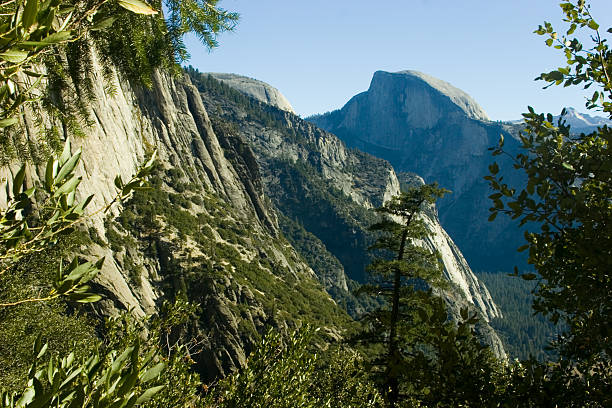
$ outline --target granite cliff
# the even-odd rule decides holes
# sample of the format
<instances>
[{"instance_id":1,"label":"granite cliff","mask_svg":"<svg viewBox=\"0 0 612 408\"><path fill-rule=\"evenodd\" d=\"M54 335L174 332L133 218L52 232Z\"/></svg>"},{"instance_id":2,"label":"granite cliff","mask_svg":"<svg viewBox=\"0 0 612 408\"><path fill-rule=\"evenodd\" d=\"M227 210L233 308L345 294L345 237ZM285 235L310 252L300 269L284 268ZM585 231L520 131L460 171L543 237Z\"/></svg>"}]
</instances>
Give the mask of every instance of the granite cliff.
<instances>
[{"instance_id":1,"label":"granite cliff","mask_svg":"<svg viewBox=\"0 0 612 408\"><path fill-rule=\"evenodd\" d=\"M439 212L442 225L453 238L474 270L499 271L510 271L514 265L524 266L524 259L514 251L522 242L522 233L507 220L501 218L493 223L487 222L490 207L488 186L483 177L488 174L488 165L493 161L488 148L497 144L501 134L505 136L507 149L514 151L518 149L518 142L515 138L518 128L514 126L490 121L481 107L464 92L445 82L414 71L388 72L378 71L374 75L368 90L351 98L343 108L326 114L310 117L309 121L337 135L350 146L355 147L389 161L398 172L414 172L429 182L436 181L453 192L439 202ZM500 164L503 169L511 169L510 163L501 157Z\"/></svg>"},{"instance_id":2,"label":"granite cliff","mask_svg":"<svg viewBox=\"0 0 612 408\"><path fill-rule=\"evenodd\" d=\"M104 315L116 310L131 310L138 315L155 313L163 299L171 299L180 294L199 306L199 312L192 317L188 335L199 339L203 349L196 357L197 367L205 380L211 380L243 364L249 351L268 327L284 329L309 323L321 328L325 338L339 338L352 320L328 295L312 270L282 235L277 222L277 215L263 189L259 170L248 147L216 133L198 91L186 76L178 78L157 70L153 75L151 89L133 85L112 69L111 86L103 81L92 82L90 97L82 101L86 110L82 113L90 124L83 128L86 138L72 138L73 149L83 148L79 171L84 178L78 193L82 196L96 194L90 208L100 208L111 200L115 191L113 180L117 174L127 181L147 156L157 149L159 161L151 180L153 190L137 192L123 207L116 207L111 214L98 213L86 221L92 244L88 246L87 256L107 258L96 283L105 298L93 306L96 312ZM53 116L43 115L41 122L26 114L24 123L28 136L34 139L41 129L55 129L61 139L67 137L66 130ZM108 78L108 66L105 73L96 56L92 54L93 64L91 76ZM68 99L78 94L69 77L66 86L56 97ZM44 168L32 165L27 183L35 183L44 173Z\"/></svg>"}]
</instances>

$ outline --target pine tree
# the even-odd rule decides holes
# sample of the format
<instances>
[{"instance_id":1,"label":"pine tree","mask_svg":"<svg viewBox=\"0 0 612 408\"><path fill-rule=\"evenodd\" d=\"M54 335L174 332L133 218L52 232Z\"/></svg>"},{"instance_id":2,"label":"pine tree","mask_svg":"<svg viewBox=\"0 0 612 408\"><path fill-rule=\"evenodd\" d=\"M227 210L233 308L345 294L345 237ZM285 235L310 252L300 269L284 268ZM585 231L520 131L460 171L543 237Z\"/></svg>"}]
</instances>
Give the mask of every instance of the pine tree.
<instances>
[{"instance_id":1,"label":"pine tree","mask_svg":"<svg viewBox=\"0 0 612 408\"><path fill-rule=\"evenodd\" d=\"M413 188L395 197L377 210L384 217L381 221L371 226L371 230L381 232L380 236L371 248L382 255L368 267L371 277L371 283L362 287L359 292L385 297L387 306L369 313L365 317L367 328L360 338L369 347L376 357L372 361L372 371L382 374L382 385L390 407L395 407L400 398L400 381L407 371L411 361L415 355L414 350L418 346L415 341L419 336L417 332L425 327L418 323L427 319L427 300L433 296L430 288L443 286L442 269L437 255L421 245L422 240L431 234L422 218L422 212L448 191L434 184Z\"/></svg>"}]
</instances>

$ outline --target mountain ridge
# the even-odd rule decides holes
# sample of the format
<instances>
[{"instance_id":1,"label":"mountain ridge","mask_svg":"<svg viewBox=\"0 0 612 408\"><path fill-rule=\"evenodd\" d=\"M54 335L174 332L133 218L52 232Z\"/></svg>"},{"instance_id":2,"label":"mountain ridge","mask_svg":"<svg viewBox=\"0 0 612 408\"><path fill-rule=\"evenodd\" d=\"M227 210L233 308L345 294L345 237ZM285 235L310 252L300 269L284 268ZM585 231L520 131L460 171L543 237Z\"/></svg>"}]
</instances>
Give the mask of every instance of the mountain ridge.
<instances>
[{"instance_id":1,"label":"mountain ridge","mask_svg":"<svg viewBox=\"0 0 612 408\"><path fill-rule=\"evenodd\" d=\"M272 107L263 107L266 113L256 113L250 102L235 94L233 99L226 89L217 89L213 78L193 71L203 99L214 121L238 124L230 133L242 135L250 145L260 165L266 192L280 212L290 220L297 220L299 226L320 239L325 248L340 260L345 270L338 270L339 275L345 273L350 279L364 282L364 269L370 261L367 249L372 243L366 229L376 220L368 209L378 206L400 191L399 182L392 167L385 161L353 149L349 149L334 135L327 133L296 116ZM448 299L454 314L458 319L459 305L468 303L479 310L485 321L502 315L485 288L474 275L449 236L440 227L434 212L424 218L436 236L424 243L428 248L441 252L447 278L456 284L464 301L449 294ZM323 278L329 293L335 293L342 289L332 284L344 280ZM337 302L353 301L345 292L344 297L336 297ZM503 350L493 341L498 355L504 355Z\"/></svg>"}]
</instances>

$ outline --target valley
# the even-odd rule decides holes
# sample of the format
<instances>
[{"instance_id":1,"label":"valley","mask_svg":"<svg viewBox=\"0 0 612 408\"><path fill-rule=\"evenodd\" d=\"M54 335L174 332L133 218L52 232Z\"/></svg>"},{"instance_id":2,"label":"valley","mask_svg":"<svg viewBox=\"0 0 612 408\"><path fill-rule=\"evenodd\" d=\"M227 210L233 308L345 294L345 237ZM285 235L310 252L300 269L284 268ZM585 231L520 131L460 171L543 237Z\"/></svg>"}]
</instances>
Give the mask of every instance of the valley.
<instances>
[{"instance_id":1,"label":"valley","mask_svg":"<svg viewBox=\"0 0 612 408\"><path fill-rule=\"evenodd\" d=\"M6 185L0 195L0 408L64 407L128 408L135 407L386 407L576 406L603 407L610 403L610 290L610 150L612 54L583 2L561 4L569 30L591 30L597 53L584 51L578 39L559 42L569 67L541 74L538 80L567 87L583 83L598 89L586 103L588 114L569 107L559 116L540 114L530 107L522 120L493 121L473 97L442 79L414 70L375 70L367 90L350 97L341 108L302 118L295 102L263 80L186 65L193 35L208 50L217 46L217 34L235 29L239 15L219 7L217 0L118 1L114 2L16 0L1 4L0 75L0 177ZM534 33L550 37L549 48L559 36L547 22Z\"/></svg>"}]
</instances>

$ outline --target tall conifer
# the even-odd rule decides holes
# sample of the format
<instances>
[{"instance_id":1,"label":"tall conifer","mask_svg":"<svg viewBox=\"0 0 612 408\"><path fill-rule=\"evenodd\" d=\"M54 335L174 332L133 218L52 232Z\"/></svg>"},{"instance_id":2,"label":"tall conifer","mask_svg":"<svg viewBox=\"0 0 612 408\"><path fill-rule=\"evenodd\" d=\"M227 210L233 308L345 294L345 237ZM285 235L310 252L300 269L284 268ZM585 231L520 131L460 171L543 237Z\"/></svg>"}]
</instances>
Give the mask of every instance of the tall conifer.
<instances>
[{"instance_id":1,"label":"tall conifer","mask_svg":"<svg viewBox=\"0 0 612 408\"><path fill-rule=\"evenodd\" d=\"M382 373L383 385L390 407L394 407L400 397L400 381L413 355L412 348L416 345L410 340L416 338L414 331L423 328L418 324L420 314L424 315L422 308L427 304L422 299L432 296L430 288L443 286L442 270L437 254L424 247L421 242L432 233L426 227L422 214L426 209L447 192L435 183L412 188L395 197L375 211L383 216L381 221L371 226L371 230L381 232L380 236L371 248L381 254L368 268L371 276L371 283L362 287L360 292L385 297L387 306L369 313L365 318L367 330L362 336L375 351L376 357L372 360L373 370Z\"/></svg>"}]
</instances>

